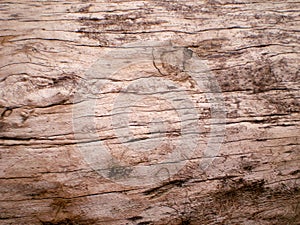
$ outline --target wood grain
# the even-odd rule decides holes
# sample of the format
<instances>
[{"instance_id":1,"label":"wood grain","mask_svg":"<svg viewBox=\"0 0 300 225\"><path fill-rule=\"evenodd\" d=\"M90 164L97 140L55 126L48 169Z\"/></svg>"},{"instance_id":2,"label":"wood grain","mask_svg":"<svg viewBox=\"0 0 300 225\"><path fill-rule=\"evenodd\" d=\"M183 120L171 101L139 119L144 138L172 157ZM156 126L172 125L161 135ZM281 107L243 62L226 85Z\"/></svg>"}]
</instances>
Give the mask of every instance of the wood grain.
<instances>
[{"instance_id":1,"label":"wood grain","mask_svg":"<svg viewBox=\"0 0 300 225\"><path fill-rule=\"evenodd\" d=\"M107 0L57 1L1 0L0 5L0 162L0 202L0 224L133 224L137 225L156 224L300 224L299 162L300 110L299 97L300 81L299 77L300 51L299 38L300 2L295 1L208 0L166 1L151 0L143 1ZM132 165L156 162L146 153L127 152L112 137L114 131L109 125L111 102L119 93L112 82L107 87L107 95L99 94L100 110L95 113L97 119L99 139L78 139L73 121L74 104L80 106L80 102L73 101L79 86L86 81L87 73L105 53L135 42L152 42L165 41L190 50L206 64L221 88L226 112L225 135L219 154L205 171L198 168L208 136L211 116L210 107L206 105L204 93L192 87L188 80L172 80L177 84L189 88L191 101L195 102L204 141L200 143L194 156L185 160L185 167L167 180L148 186L125 186L99 175L86 162L77 144L82 142L100 141L112 146L111 153ZM171 121L173 131L179 128L177 117L167 104L160 108L149 100L148 104L142 105L140 115L151 116L151 110ZM131 72L130 68L118 76L121 85L126 85ZM141 70L158 75L158 71L152 67ZM145 131L141 128L136 134L143 135ZM107 106L108 111L100 111Z\"/></svg>"}]
</instances>

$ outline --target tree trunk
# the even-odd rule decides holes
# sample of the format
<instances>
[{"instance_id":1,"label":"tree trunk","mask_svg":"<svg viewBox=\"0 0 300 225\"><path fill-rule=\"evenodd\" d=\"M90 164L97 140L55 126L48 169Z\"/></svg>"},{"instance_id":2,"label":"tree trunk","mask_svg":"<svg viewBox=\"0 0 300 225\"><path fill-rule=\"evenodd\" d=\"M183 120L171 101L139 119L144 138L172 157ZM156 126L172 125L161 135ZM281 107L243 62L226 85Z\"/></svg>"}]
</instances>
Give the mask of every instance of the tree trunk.
<instances>
[{"instance_id":1,"label":"tree trunk","mask_svg":"<svg viewBox=\"0 0 300 225\"><path fill-rule=\"evenodd\" d=\"M1 50L0 81L0 131L1 191L0 224L120 224L124 225L171 224L300 224L299 162L300 110L299 97L300 81L299 77L300 51L299 39L300 3L296 1L205 0L171 1L150 0L142 1L101 1L97 0L49 1L9 0L0 2L0 46Z\"/></svg>"}]
</instances>

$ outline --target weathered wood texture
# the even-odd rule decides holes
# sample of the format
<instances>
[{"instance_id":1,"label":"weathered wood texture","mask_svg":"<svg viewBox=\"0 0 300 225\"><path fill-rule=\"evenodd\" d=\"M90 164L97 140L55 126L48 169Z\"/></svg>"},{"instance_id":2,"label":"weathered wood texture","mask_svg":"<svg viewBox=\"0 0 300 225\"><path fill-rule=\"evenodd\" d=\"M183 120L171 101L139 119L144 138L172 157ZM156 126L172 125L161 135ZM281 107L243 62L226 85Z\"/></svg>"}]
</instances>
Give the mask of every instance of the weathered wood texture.
<instances>
[{"instance_id":1,"label":"weathered wood texture","mask_svg":"<svg viewBox=\"0 0 300 225\"><path fill-rule=\"evenodd\" d=\"M299 43L300 3L295 0L289 1L214 0L162 1L155 0L141 1L110 0L104 1L34 1L0 0L0 111L0 181L0 224L198 224L300 224L299 166L300 160L299 146L300 110L299 99L300 77L300 47ZM197 166L201 156L201 149L192 159L188 159L186 167L168 181L149 186L130 187L121 185L101 176L88 166L76 145L80 140L74 136L72 121L72 102L79 83L85 78L86 72L98 59L102 52L136 41L171 41L173 45L187 47L206 63L218 81L223 93L226 110L226 134L218 156L207 170L201 171ZM152 159L143 153L144 159L139 158L140 152L133 157L122 149L124 160L131 164L148 163ZM209 108L199 106L200 123L206 124L209 120ZM105 137L109 137L111 131L101 128L103 120L99 119L100 126L97 132ZM191 100L201 102L201 94L196 91ZM156 105L144 106L160 113ZM176 81L179 85L188 86L188 81ZM111 150L118 156L118 147ZM110 98L118 94L112 90ZM168 118L177 118L171 112Z\"/></svg>"}]
</instances>

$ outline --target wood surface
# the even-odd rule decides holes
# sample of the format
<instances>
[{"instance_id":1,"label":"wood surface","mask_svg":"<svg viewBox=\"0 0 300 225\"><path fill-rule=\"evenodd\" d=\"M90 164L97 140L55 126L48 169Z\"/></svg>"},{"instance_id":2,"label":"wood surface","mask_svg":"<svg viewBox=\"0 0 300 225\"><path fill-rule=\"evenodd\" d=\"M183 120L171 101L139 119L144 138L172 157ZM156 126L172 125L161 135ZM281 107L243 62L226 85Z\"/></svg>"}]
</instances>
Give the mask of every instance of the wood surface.
<instances>
[{"instance_id":1,"label":"wood surface","mask_svg":"<svg viewBox=\"0 0 300 225\"><path fill-rule=\"evenodd\" d=\"M0 7L0 220L0 224L112 224L116 225L179 224L300 224L300 147L300 67L300 2L296 0L285 1L249 0L197 0L177 1L149 0L145 1L107 0L58 1L0 0ZM184 166L171 176L160 175L161 180L150 184L134 183L127 172L139 165L154 167L173 150L169 139L175 140L182 135L180 130L182 121L173 106L162 99L148 98L137 102L129 123L137 138L130 146L138 146L142 139L155 143L155 138L147 127L152 118L161 118L167 126L165 142L153 151L130 149L116 137L116 128L111 125L115 100L130 83L141 77L155 77L169 81L185 89L198 114L199 142L193 154L178 160ZM214 84L221 93L225 118L214 123L211 102L206 98L210 91L201 89L194 78L180 72L166 60L155 64L148 53L145 64L138 59L131 65L106 75L107 85L95 93L88 87L102 79L97 73L101 73L101 63L111 61L112 67L116 65L115 53L124 61L132 48L141 49L136 43L152 44L165 42L167 47L178 49L180 54L188 51L206 66ZM115 159L126 164L127 168L110 165L108 175L102 174L87 162L88 154L79 146L89 144L105 144ZM209 140L214 140L221 146L210 165L204 168L200 166L205 154ZM89 102L96 109L90 115ZM210 133L215 128L222 128L220 132ZM83 117L82 121L76 122L79 115ZM190 138L182 142L190 145ZM137 50L138 54L143 54L143 50ZM130 186L125 181L132 181Z\"/></svg>"}]
</instances>

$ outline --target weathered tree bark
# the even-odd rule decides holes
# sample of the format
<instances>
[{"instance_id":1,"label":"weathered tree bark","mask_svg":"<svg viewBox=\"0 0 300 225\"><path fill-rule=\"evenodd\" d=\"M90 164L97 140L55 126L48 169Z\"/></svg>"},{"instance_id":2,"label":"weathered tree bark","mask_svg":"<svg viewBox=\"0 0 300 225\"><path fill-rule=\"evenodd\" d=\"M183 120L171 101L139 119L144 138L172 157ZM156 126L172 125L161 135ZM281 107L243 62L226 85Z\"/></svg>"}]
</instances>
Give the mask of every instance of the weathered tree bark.
<instances>
[{"instance_id":1,"label":"weathered tree bark","mask_svg":"<svg viewBox=\"0 0 300 225\"><path fill-rule=\"evenodd\" d=\"M144 1L97 1L28 1L9 0L0 2L0 55L0 149L1 183L0 224L238 224L300 224L300 204L299 179L300 169L299 136L300 120L299 113L300 65L299 24L300 2L294 1L207 0L169 1L148 0ZM137 71L144 76L163 78L185 88L199 115L200 142L192 157L182 159L184 166L179 172L162 181L149 185L125 185L116 181L118 173L117 167L110 168L111 178L103 176L89 165L78 144L101 143L108 146L113 156L133 167L140 165L155 166L159 159L174 150L167 144L151 152L127 151L114 135L115 130L109 125L114 100L119 94L121 89L138 77L130 77L132 71ZM116 75L105 78L110 81L104 88L105 94L99 93L76 102L79 89L90 85L91 78L86 75L102 56L104 52L114 52L138 41L146 43L161 41L169 42L171 46L182 47L206 64L221 89L226 113L226 120L216 126L225 126L225 135L219 151L211 165L204 169L199 168L200 161L207 156L202 151L208 143L212 122L211 104L207 103L205 91L199 89L193 80L177 73L173 66L153 62L124 68ZM165 138L180 138L180 118L172 107L162 100L148 98L145 102L141 101L134 117L137 138L132 145L145 138L151 138L143 127L150 117L158 116L171 124ZM94 98L99 102L94 115L85 115L85 120L95 119L96 129L74 129L74 107ZM94 139L84 135L95 132L99 137Z\"/></svg>"}]
</instances>

